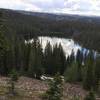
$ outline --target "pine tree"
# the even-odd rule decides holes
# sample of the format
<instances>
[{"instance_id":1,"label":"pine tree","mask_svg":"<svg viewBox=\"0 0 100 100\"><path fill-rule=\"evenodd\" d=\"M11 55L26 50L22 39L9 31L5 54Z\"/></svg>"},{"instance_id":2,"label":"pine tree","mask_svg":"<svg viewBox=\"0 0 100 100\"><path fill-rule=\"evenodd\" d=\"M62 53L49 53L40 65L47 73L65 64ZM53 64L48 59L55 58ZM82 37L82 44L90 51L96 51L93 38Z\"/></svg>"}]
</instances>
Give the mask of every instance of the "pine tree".
<instances>
[{"instance_id":1,"label":"pine tree","mask_svg":"<svg viewBox=\"0 0 100 100\"><path fill-rule=\"evenodd\" d=\"M94 62L93 53L91 51L88 56L87 63L86 62L86 67L85 71L86 71L84 78L83 85L85 89L89 90L94 89L95 85L95 79L94 66Z\"/></svg>"},{"instance_id":2,"label":"pine tree","mask_svg":"<svg viewBox=\"0 0 100 100\"><path fill-rule=\"evenodd\" d=\"M74 60L75 62L75 54L73 50L72 50L71 54L69 58L69 62L71 65Z\"/></svg>"},{"instance_id":3,"label":"pine tree","mask_svg":"<svg viewBox=\"0 0 100 100\"><path fill-rule=\"evenodd\" d=\"M95 63L95 70L94 68L95 72L95 90L97 90L98 92L100 81L100 58L98 57L97 56Z\"/></svg>"},{"instance_id":4,"label":"pine tree","mask_svg":"<svg viewBox=\"0 0 100 100\"><path fill-rule=\"evenodd\" d=\"M15 82L17 82L18 78L18 74L16 70L14 68L9 75L10 78L9 83L10 83L9 92L13 95L17 94L16 93L15 88Z\"/></svg>"},{"instance_id":5,"label":"pine tree","mask_svg":"<svg viewBox=\"0 0 100 100\"><path fill-rule=\"evenodd\" d=\"M27 45L26 43L24 50L25 50L24 53L24 68L23 69L25 74L27 75L29 73L31 72L26 72L30 70L29 67L30 69L30 58L32 47L31 49L31 44L29 42Z\"/></svg>"},{"instance_id":6,"label":"pine tree","mask_svg":"<svg viewBox=\"0 0 100 100\"><path fill-rule=\"evenodd\" d=\"M70 66L69 65L65 71L64 76L66 81L71 82L77 82L78 78L78 66L77 62L74 61Z\"/></svg>"},{"instance_id":7,"label":"pine tree","mask_svg":"<svg viewBox=\"0 0 100 100\"><path fill-rule=\"evenodd\" d=\"M96 100L96 99L95 95L93 91L90 91L88 95L83 99L86 100Z\"/></svg>"},{"instance_id":8,"label":"pine tree","mask_svg":"<svg viewBox=\"0 0 100 100\"><path fill-rule=\"evenodd\" d=\"M52 61L53 59L52 65L53 63L53 72L55 75L58 71L60 74L63 74L65 69L66 69L66 57L62 47L60 43L59 45L56 44L53 48Z\"/></svg>"},{"instance_id":9,"label":"pine tree","mask_svg":"<svg viewBox=\"0 0 100 100\"><path fill-rule=\"evenodd\" d=\"M66 55L63 49L61 44L59 44L59 51L61 64L60 70L60 74L63 75L66 68L67 68Z\"/></svg>"},{"instance_id":10,"label":"pine tree","mask_svg":"<svg viewBox=\"0 0 100 100\"><path fill-rule=\"evenodd\" d=\"M42 63L43 58L42 60L43 56L42 47L42 45L41 45L39 40L37 40L37 44L35 52L35 65L33 66L37 66L35 68L36 78L40 78L40 76L44 73L44 69Z\"/></svg>"},{"instance_id":11,"label":"pine tree","mask_svg":"<svg viewBox=\"0 0 100 100\"><path fill-rule=\"evenodd\" d=\"M57 43L55 46L54 44L52 56L53 63L52 61L53 71L53 75L57 74L57 72L60 72L61 63L60 59L61 61L60 56L60 54L59 49Z\"/></svg>"},{"instance_id":12,"label":"pine tree","mask_svg":"<svg viewBox=\"0 0 100 100\"><path fill-rule=\"evenodd\" d=\"M39 41L40 40L34 39L34 41L31 45L30 43L31 47L31 48L29 56L29 66L28 70L30 72L28 72L30 76L31 74L31 77L40 78L40 77L43 73L43 69L44 71L42 64L42 60L43 54L41 45Z\"/></svg>"},{"instance_id":13,"label":"pine tree","mask_svg":"<svg viewBox=\"0 0 100 100\"><path fill-rule=\"evenodd\" d=\"M30 43L30 48L29 56L29 60L28 64L29 62L28 67L28 76L30 77L34 77L35 75L35 68L33 68L37 66L34 66L35 60L35 54L34 49Z\"/></svg>"},{"instance_id":14,"label":"pine tree","mask_svg":"<svg viewBox=\"0 0 100 100\"><path fill-rule=\"evenodd\" d=\"M43 100L62 100L63 92L63 82L61 76L58 74L57 73L52 81L51 79L51 82L49 84L49 89L48 89L43 97Z\"/></svg>"},{"instance_id":15,"label":"pine tree","mask_svg":"<svg viewBox=\"0 0 100 100\"><path fill-rule=\"evenodd\" d=\"M43 65L45 70L45 74L49 74L52 75L53 74L52 70L53 71L52 58L53 60L52 55L52 47L50 43L51 42L47 42L44 52L44 54Z\"/></svg>"},{"instance_id":16,"label":"pine tree","mask_svg":"<svg viewBox=\"0 0 100 100\"><path fill-rule=\"evenodd\" d=\"M83 55L82 51L79 50L77 51L76 60L78 64L77 73L78 73L77 80L78 81L80 81L78 82L82 81L82 65L83 59Z\"/></svg>"},{"instance_id":17,"label":"pine tree","mask_svg":"<svg viewBox=\"0 0 100 100\"><path fill-rule=\"evenodd\" d=\"M3 23L1 23L1 18L0 21L0 74L5 75L7 72L7 66L4 64L6 64L5 61L5 56L9 48L9 46L7 42L7 39L1 30L1 26L3 26ZM0 14L1 17L3 15L1 14Z\"/></svg>"}]
</instances>

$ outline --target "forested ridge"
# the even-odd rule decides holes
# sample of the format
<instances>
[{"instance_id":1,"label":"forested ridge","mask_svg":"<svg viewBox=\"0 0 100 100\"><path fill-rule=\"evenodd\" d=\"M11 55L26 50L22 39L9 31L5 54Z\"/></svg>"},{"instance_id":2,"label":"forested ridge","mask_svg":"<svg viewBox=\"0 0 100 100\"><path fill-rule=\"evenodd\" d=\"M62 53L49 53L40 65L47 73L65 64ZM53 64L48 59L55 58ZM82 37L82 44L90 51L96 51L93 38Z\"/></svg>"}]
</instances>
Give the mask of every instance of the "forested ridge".
<instances>
[{"instance_id":1,"label":"forested ridge","mask_svg":"<svg viewBox=\"0 0 100 100\"><path fill-rule=\"evenodd\" d=\"M5 33L9 36L9 34L16 34L23 37L24 36L25 38L29 38L33 37L37 35L37 36L41 35L46 36L52 36L68 38L74 38L75 41L88 48L91 48L95 50L100 51L100 18L98 17L89 17L73 15L58 15L52 14L29 12L19 11L3 9L0 9L0 13L1 11L3 14L2 19L6 27L6 31L4 28Z\"/></svg>"}]
</instances>

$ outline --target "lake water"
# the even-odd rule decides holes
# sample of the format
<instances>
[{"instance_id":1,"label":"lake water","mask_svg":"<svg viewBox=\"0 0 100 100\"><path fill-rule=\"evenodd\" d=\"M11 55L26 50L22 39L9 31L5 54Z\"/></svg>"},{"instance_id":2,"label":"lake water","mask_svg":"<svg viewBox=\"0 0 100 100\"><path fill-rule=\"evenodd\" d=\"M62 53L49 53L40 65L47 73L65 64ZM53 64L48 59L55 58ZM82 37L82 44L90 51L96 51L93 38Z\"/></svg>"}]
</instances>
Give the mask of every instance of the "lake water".
<instances>
[{"instance_id":1,"label":"lake water","mask_svg":"<svg viewBox=\"0 0 100 100\"><path fill-rule=\"evenodd\" d=\"M60 38L54 37L47 37L41 36L37 38L40 40L40 41L42 45L43 51L45 47L47 43L47 42L51 42L50 43L53 47L55 44L59 44L57 45L61 44L66 55L66 57L71 54L72 50L75 52L76 55L78 49L82 49L80 48L82 47L77 44L75 44L75 42L71 39ZM28 41L26 42L32 43L33 41L33 39L31 39Z\"/></svg>"}]
</instances>

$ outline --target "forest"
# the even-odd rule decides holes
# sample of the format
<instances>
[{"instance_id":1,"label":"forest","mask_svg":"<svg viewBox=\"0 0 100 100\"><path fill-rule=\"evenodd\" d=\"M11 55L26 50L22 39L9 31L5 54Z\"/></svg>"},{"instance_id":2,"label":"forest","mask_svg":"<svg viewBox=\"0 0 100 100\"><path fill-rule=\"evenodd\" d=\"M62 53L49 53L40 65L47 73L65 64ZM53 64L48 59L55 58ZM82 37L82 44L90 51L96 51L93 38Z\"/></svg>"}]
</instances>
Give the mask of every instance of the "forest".
<instances>
[{"instance_id":1,"label":"forest","mask_svg":"<svg viewBox=\"0 0 100 100\"><path fill-rule=\"evenodd\" d=\"M41 75L51 76L55 76L58 72L61 76L65 76L64 77L65 82L74 83L80 83L85 90L90 91L92 91L91 90L100 95L99 93L100 91L100 60L99 49L100 51L99 45L100 41L99 26L95 24L94 26L87 23L87 27L85 24L84 30L82 34L75 34L73 30L73 26L76 29L83 30L80 24L80 23L76 23L72 22L73 23L64 22L66 23L52 21L36 17L34 17L31 21L32 16L30 16L19 14L13 11L10 15L8 11L0 12L0 75L4 76L9 77L9 74L13 71L19 75L20 76L24 76L37 79L40 80ZM77 42L85 43L85 46L91 48L88 53L88 51L87 50L84 54L83 50L78 50L76 56L73 51L73 49L71 54L66 59L66 57L61 44L57 44L52 47L50 43L51 42L47 42L45 49L43 51L41 43L37 38L39 35L48 36L66 37L67 38L71 37L75 38ZM25 39L29 39L34 37L34 41L31 43L25 43ZM62 100L60 99L45 99L48 100ZM92 31L91 28L95 28L96 31ZM94 99L85 99L88 100L96 100ZM55 77L55 81L56 79L58 83L59 82L59 78L58 81ZM83 26L84 24L81 23ZM87 29L88 26L88 31Z\"/></svg>"},{"instance_id":2,"label":"forest","mask_svg":"<svg viewBox=\"0 0 100 100\"><path fill-rule=\"evenodd\" d=\"M12 10L4 9L0 9L0 12L3 13L2 18L1 18L4 24L5 24L5 28L3 29L2 27L2 29L7 36L8 34L8 37L13 36L10 34L16 34L25 38L31 38L37 35L38 36L49 36L54 37L52 36L68 38L73 38L74 40L82 45L87 48L97 50L95 51L100 51L100 20L99 22L100 18L98 17L84 17L78 16L72 15L74 16L68 15L70 16L66 15L65 16L61 15L57 15L41 13L37 13L27 14L28 12ZM50 17L47 17L48 16Z\"/></svg>"}]
</instances>

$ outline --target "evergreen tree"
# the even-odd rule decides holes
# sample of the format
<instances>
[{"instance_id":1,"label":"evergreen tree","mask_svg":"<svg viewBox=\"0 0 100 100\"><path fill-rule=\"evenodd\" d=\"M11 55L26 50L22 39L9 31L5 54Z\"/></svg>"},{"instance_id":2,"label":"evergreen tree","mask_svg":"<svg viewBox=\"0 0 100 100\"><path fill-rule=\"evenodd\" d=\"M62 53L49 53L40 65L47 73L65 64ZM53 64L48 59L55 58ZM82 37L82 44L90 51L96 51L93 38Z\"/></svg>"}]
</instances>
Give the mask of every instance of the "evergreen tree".
<instances>
[{"instance_id":1,"label":"evergreen tree","mask_svg":"<svg viewBox=\"0 0 100 100\"><path fill-rule=\"evenodd\" d=\"M53 74L52 70L53 71L52 58L53 60L52 55L52 45L51 47L50 42L47 42L44 52L44 56L43 63L44 61L43 65L45 69L45 74L49 74L52 75Z\"/></svg>"},{"instance_id":2,"label":"evergreen tree","mask_svg":"<svg viewBox=\"0 0 100 100\"><path fill-rule=\"evenodd\" d=\"M27 45L26 43L24 50L25 48L24 55L24 71L27 75L28 74L27 71L29 71L29 70L30 66L29 68L30 64L30 60L31 48L31 44L29 42ZM30 73L31 72L29 72L29 73Z\"/></svg>"},{"instance_id":3,"label":"evergreen tree","mask_svg":"<svg viewBox=\"0 0 100 100\"><path fill-rule=\"evenodd\" d=\"M78 66L77 62L74 61L70 66L69 65L65 71L64 76L66 81L71 82L77 82L78 78Z\"/></svg>"},{"instance_id":4,"label":"evergreen tree","mask_svg":"<svg viewBox=\"0 0 100 100\"><path fill-rule=\"evenodd\" d=\"M58 71L60 74L63 74L66 67L66 57L61 45L62 44L57 45L57 43L53 48L53 57L52 55L53 62L53 72L55 75Z\"/></svg>"},{"instance_id":5,"label":"evergreen tree","mask_svg":"<svg viewBox=\"0 0 100 100\"><path fill-rule=\"evenodd\" d=\"M69 58L69 62L71 65L74 60L75 62L75 54L73 49Z\"/></svg>"},{"instance_id":6,"label":"evergreen tree","mask_svg":"<svg viewBox=\"0 0 100 100\"><path fill-rule=\"evenodd\" d=\"M8 52L9 46L7 42L7 39L1 30L1 26L3 26L3 22L2 24L0 19L0 73L1 75L5 75L5 72L7 72L7 66L4 64L6 64L5 61L5 57L7 50ZM1 17L3 15L1 14L0 14Z\"/></svg>"},{"instance_id":7,"label":"evergreen tree","mask_svg":"<svg viewBox=\"0 0 100 100\"><path fill-rule=\"evenodd\" d=\"M17 94L16 93L15 88L15 82L17 82L18 78L18 74L16 70L14 68L9 75L10 77L9 84L10 82L9 92L13 95Z\"/></svg>"},{"instance_id":8,"label":"evergreen tree","mask_svg":"<svg viewBox=\"0 0 100 100\"><path fill-rule=\"evenodd\" d=\"M43 100L62 100L63 92L63 82L61 77L58 73L57 75L55 75L54 79L50 81L52 82L49 83L49 89L47 90L45 95L43 96Z\"/></svg>"},{"instance_id":9,"label":"evergreen tree","mask_svg":"<svg viewBox=\"0 0 100 100\"><path fill-rule=\"evenodd\" d=\"M83 85L85 89L89 90L94 89L95 85L95 79L94 66L94 60L93 53L91 51L88 56L87 63L86 62L86 67L85 71L86 71L84 78Z\"/></svg>"},{"instance_id":10,"label":"evergreen tree","mask_svg":"<svg viewBox=\"0 0 100 100\"><path fill-rule=\"evenodd\" d=\"M59 44L59 51L61 64L60 69L60 74L63 75L66 68L67 68L66 55L63 49L61 44Z\"/></svg>"},{"instance_id":11,"label":"evergreen tree","mask_svg":"<svg viewBox=\"0 0 100 100\"><path fill-rule=\"evenodd\" d=\"M29 44L30 46L30 50L28 55L29 55L28 61L29 59L28 65L28 69L27 67L28 71L28 75L31 77L34 77L35 75L35 67L34 69L35 65L34 67L35 59L35 53L33 48L31 44ZM27 71L27 70L26 69L26 71Z\"/></svg>"},{"instance_id":12,"label":"evergreen tree","mask_svg":"<svg viewBox=\"0 0 100 100\"><path fill-rule=\"evenodd\" d=\"M88 95L83 99L86 100L96 100L96 99L95 95L93 91L90 91Z\"/></svg>"},{"instance_id":13,"label":"evergreen tree","mask_svg":"<svg viewBox=\"0 0 100 100\"><path fill-rule=\"evenodd\" d=\"M97 56L95 63L95 70L94 68L95 72L95 90L98 90L99 89L100 79L100 58L98 57Z\"/></svg>"},{"instance_id":14,"label":"evergreen tree","mask_svg":"<svg viewBox=\"0 0 100 100\"><path fill-rule=\"evenodd\" d=\"M29 74L34 75L32 76L36 78L41 78L39 77L43 74L43 70L44 70L42 65L42 61L43 55L42 48L40 43L39 40L35 39L34 40L34 41L31 46L32 51L31 49L30 53L29 58L30 56L29 63L29 67L28 71L29 69ZM34 74L32 74L32 73L33 73Z\"/></svg>"},{"instance_id":15,"label":"evergreen tree","mask_svg":"<svg viewBox=\"0 0 100 100\"><path fill-rule=\"evenodd\" d=\"M42 60L43 56L42 47L42 45L41 45L39 40L37 40L37 44L35 54L35 65L33 66L37 66L35 68L36 77L39 78L40 78L40 76L44 73L44 69L42 63L43 58Z\"/></svg>"},{"instance_id":16,"label":"evergreen tree","mask_svg":"<svg viewBox=\"0 0 100 100\"><path fill-rule=\"evenodd\" d=\"M68 56L66 62L67 62L67 66L70 66L70 56Z\"/></svg>"},{"instance_id":17,"label":"evergreen tree","mask_svg":"<svg viewBox=\"0 0 100 100\"><path fill-rule=\"evenodd\" d=\"M53 68L53 73L54 75L58 73L56 72L60 72L61 63L60 59L61 61L59 49L57 43L55 46L54 44L52 57L53 63L52 61L53 66L52 64Z\"/></svg>"},{"instance_id":18,"label":"evergreen tree","mask_svg":"<svg viewBox=\"0 0 100 100\"><path fill-rule=\"evenodd\" d=\"M83 55L82 51L79 50L77 51L76 60L78 64L77 73L78 73L77 80L78 81L82 81L82 65L83 59Z\"/></svg>"}]
</instances>

